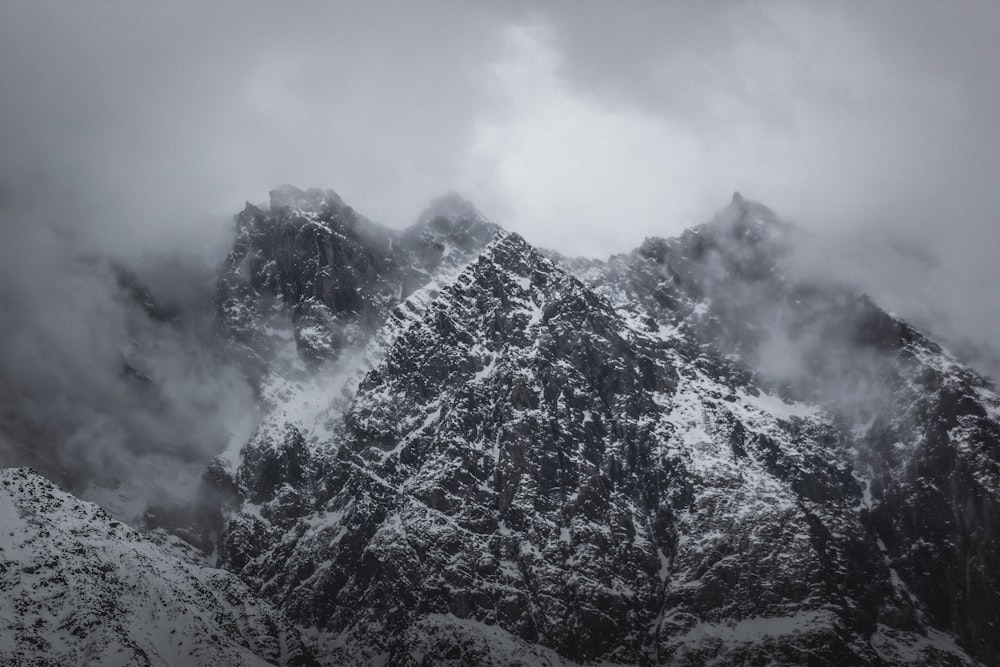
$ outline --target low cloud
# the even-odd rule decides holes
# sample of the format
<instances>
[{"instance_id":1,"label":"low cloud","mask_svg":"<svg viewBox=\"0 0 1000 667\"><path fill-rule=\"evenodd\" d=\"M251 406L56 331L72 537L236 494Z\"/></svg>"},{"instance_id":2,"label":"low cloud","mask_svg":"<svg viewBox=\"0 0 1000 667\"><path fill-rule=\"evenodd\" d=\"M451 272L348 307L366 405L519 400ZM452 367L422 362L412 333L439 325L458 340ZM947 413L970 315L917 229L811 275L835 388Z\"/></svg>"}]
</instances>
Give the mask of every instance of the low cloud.
<instances>
[{"instance_id":1,"label":"low cloud","mask_svg":"<svg viewBox=\"0 0 1000 667\"><path fill-rule=\"evenodd\" d=\"M217 354L210 342L212 280L210 271L189 255L185 272L149 262L134 274L101 248L53 224L32 205L27 208L10 205L2 214L8 242L1 246L0 319L0 432L3 436L0 465L30 465L89 498L98 500L130 519L137 517L148 500L189 496L207 462L234 438L247 438L255 416L251 390L240 374ZM150 294L143 276L152 284L170 282L170 289Z\"/></svg>"},{"instance_id":2,"label":"low cloud","mask_svg":"<svg viewBox=\"0 0 1000 667\"><path fill-rule=\"evenodd\" d=\"M1000 9L986 2L951 5L917 1L905 7L767 2L650 5L641 12L616 11L598 2L503 3L460 12L451 2L369 5L204 3L13 3L0 23L0 144L0 374L3 380L3 463L33 458L77 481L92 474L169 487L171 465L194 467L234 430L250 399L242 382L201 347L215 269L232 241L232 214L282 182L335 188L348 203L378 222L406 226L435 195L457 188L500 224L566 254L606 256L709 219L737 189L806 229L818 240L802 256L810 274L845 280L947 342L989 373L1000 370L994 332L1000 327L1000 269L992 254L1000 245L994 197L1000 189L1000 81L993 70L1000 57ZM173 303L182 323L156 321L122 288L115 265L129 266L160 300ZM136 389L142 378L121 374L132 349L137 372L156 378L157 392Z\"/></svg>"},{"instance_id":3,"label":"low cloud","mask_svg":"<svg viewBox=\"0 0 1000 667\"><path fill-rule=\"evenodd\" d=\"M903 14L876 7L798 5L772 2L717 5L711 12L691 11L678 26L677 10L653 10L659 16L615 16L603 24L594 12L510 25L503 32L502 46L482 83L493 102L477 114L464 187L494 217L536 243L568 253L596 256L628 251L644 236L669 236L712 217L734 189L765 204L810 233L800 262L811 277L845 281L944 341L958 354L996 377L998 355L993 334L1000 322L1000 295L990 287L1000 279L993 253L1000 243L993 193L1000 190L1000 130L988 119L1000 112L1000 83L983 68L983 53L1000 54L992 35L1000 25L1000 10L980 4L959 10L916 2ZM662 46L624 35L646 35L645 24L673 25Z\"/></svg>"}]
</instances>

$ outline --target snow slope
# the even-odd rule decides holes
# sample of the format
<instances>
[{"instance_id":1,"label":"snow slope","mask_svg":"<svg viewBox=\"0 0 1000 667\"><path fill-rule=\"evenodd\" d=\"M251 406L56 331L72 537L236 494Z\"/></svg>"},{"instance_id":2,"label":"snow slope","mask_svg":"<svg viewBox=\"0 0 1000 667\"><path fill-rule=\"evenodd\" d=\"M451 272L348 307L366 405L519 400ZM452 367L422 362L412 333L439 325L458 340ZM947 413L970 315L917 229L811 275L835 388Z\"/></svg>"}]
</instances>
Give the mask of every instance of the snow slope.
<instances>
[{"instance_id":1,"label":"snow slope","mask_svg":"<svg viewBox=\"0 0 1000 667\"><path fill-rule=\"evenodd\" d=\"M139 533L117 521L95 505L75 499L29 469L0 469L0 664L62 667L66 665L179 667L184 665L249 666L314 664L297 631L267 603L259 599L233 575L222 571L198 566L168 556Z\"/></svg>"}]
</instances>

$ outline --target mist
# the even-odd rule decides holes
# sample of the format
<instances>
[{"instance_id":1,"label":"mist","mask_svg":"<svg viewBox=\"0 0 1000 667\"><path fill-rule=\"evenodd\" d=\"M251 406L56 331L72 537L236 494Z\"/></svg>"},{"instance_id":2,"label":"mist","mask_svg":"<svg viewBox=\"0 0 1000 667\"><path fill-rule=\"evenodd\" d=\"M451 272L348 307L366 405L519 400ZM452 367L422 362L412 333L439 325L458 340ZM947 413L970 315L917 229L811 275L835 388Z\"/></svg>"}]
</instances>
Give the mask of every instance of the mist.
<instances>
[{"instance_id":1,"label":"mist","mask_svg":"<svg viewBox=\"0 0 1000 667\"><path fill-rule=\"evenodd\" d=\"M137 519L148 501L190 497L207 462L234 438L248 438L255 416L252 392L243 377L211 344L213 273L193 255L170 262L146 261L138 272L126 267L119 258L78 235L37 218L38 208L5 210L6 243L0 249L3 272L0 301L4 316L0 323L0 392L3 465L30 465L73 490L129 519ZM170 282L154 296L148 285Z\"/></svg>"},{"instance_id":2,"label":"mist","mask_svg":"<svg viewBox=\"0 0 1000 667\"><path fill-rule=\"evenodd\" d=\"M563 254L602 257L633 249L647 236L670 236L712 217L737 189L809 232L798 263L804 275L846 282L933 335L983 371L1000 378L1000 350L993 335L1000 324L1000 265L992 256L1000 241L994 193L1000 192L1000 80L993 71L1000 60L1000 7L990 3L880 5L767 2L644 5L622 11L597 2L503 3L356 3L64 3L8 2L0 30L0 358L3 398L0 463L42 465L74 486L117 479L121 488L174 487L254 421L252 394L241 376L205 346L215 272L232 241L234 213L282 183L333 188L364 216L397 228L410 224L433 197L455 189L504 227ZM121 280L123 266L168 314L155 317Z\"/></svg>"}]
</instances>

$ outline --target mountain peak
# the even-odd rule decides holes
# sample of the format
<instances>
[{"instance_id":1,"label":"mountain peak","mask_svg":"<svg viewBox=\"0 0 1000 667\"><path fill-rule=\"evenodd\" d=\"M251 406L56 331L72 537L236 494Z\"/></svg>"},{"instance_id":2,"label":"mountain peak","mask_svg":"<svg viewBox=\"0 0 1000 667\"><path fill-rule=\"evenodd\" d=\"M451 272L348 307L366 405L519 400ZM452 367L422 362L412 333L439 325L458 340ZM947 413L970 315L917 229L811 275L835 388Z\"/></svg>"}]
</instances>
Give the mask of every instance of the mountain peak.
<instances>
[{"instance_id":1,"label":"mountain peak","mask_svg":"<svg viewBox=\"0 0 1000 667\"><path fill-rule=\"evenodd\" d=\"M705 254L711 251L744 263L748 260L772 262L774 258L786 251L790 233L795 229L791 224L777 216L772 210L762 204L745 198L738 192L734 192L731 201L709 221L689 228L676 238L647 237L636 251L642 256L653 259L660 263L667 261L676 262L691 259L698 260Z\"/></svg>"},{"instance_id":2,"label":"mountain peak","mask_svg":"<svg viewBox=\"0 0 1000 667\"><path fill-rule=\"evenodd\" d=\"M435 266L455 249L461 256L470 256L478 252L500 232L501 228L481 214L472 203L452 192L435 199L421 214L416 223L404 231L402 244L413 252L420 265L426 268Z\"/></svg>"},{"instance_id":3,"label":"mountain peak","mask_svg":"<svg viewBox=\"0 0 1000 667\"><path fill-rule=\"evenodd\" d=\"M787 243L789 234L795 227L777 215L767 206L745 198L738 192L734 192L731 202L724 208L709 222L698 226L690 230L700 235L708 235L714 237L719 243L730 244L734 242L740 246L755 246L768 247L780 251Z\"/></svg>"},{"instance_id":4,"label":"mountain peak","mask_svg":"<svg viewBox=\"0 0 1000 667\"><path fill-rule=\"evenodd\" d=\"M775 223L787 226L770 208L756 201L747 199L738 191L733 193L730 203L716 215L716 219L734 219L743 218L748 222L760 224L770 224Z\"/></svg>"},{"instance_id":5,"label":"mountain peak","mask_svg":"<svg viewBox=\"0 0 1000 667\"><path fill-rule=\"evenodd\" d=\"M453 191L434 199L418 218L417 225L427 225L440 220L447 221L452 226L459 222L468 222L485 223L489 222L471 202L462 197Z\"/></svg>"},{"instance_id":6,"label":"mountain peak","mask_svg":"<svg viewBox=\"0 0 1000 667\"><path fill-rule=\"evenodd\" d=\"M330 189L311 188L304 190L288 184L284 184L269 192L270 206L271 211L276 212L282 209L310 211L319 211L328 205L344 206L344 202L334 190Z\"/></svg>"},{"instance_id":7,"label":"mountain peak","mask_svg":"<svg viewBox=\"0 0 1000 667\"><path fill-rule=\"evenodd\" d=\"M531 271L524 266L533 266L539 262L549 265L551 261L519 234L500 229L484 248L480 256L486 261L496 262L508 269Z\"/></svg>"}]
</instances>

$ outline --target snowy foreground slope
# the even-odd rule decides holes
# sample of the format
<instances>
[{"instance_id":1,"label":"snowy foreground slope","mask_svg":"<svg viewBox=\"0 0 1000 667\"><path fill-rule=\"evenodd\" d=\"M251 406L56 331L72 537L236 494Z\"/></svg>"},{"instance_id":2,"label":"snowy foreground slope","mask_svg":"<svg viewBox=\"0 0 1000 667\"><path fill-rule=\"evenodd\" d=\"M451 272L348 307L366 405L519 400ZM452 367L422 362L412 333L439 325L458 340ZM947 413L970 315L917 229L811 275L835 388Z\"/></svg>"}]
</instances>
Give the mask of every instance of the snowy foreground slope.
<instances>
[{"instance_id":1,"label":"snowy foreground slope","mask_svg":"<svg viewBox=\"0 0 1000 667\"><path fill-rule=\"evenodd\" d=\"M315 665L296 630L267 603L259 600L234 575L191 564L170 556L134 530L113 519L96 505L78 500L26 468L0 469L0 664L62 667L68 665L134 666L211 665L224 666Z\"/></svg>"},{"instance_id":2,"label":"snowy foreground slope","mask_svg":"<svg viewBox=\"0 0 1000 667\"><path fill-rule=\"evenodd\" d=\"M633 252L604 261L563 259L499 228L455 196L439 199L412 228L400 233L371 223L331 192L284 187L272 192L269 206L248 206L237 218L237 239L219 277L217 328L255 386L264 417L250 441L221 454L207 470L198 511L161 513L151 522L191 541L239 578L179 561L125 527L21 470L3 473L28 489L11 500L29 507L51 493L59 502L48 521L99 539L87 560L116 567L137 548L149 562L127 582L164 600L115 589L101 600L124 600L117 629L97 646L141 646L150 655L178 649L162 632L176 631L205 653L164 659L163 664L233 664L308 658L297 638L325 665L992 665L1000 663L1000 404L990 385L917 331L848 289L793 277L782 267L797 233L762 206L737 198L713 220L672 239L648 239ZM51 577L76 544L11 512L15 535L40 536L5 560L23 559L32 577ZM4 612L21 623L12 650L60 650L63 623ZM0 581L37 605L49 599L24 567L5 566ZM199 635L190 618L222 604ZM254 614L232 602L254 597ZM193 579L202 593L181 597ZM52 645L38 649L31 631Z\"/></svg>"}]
</instances>

